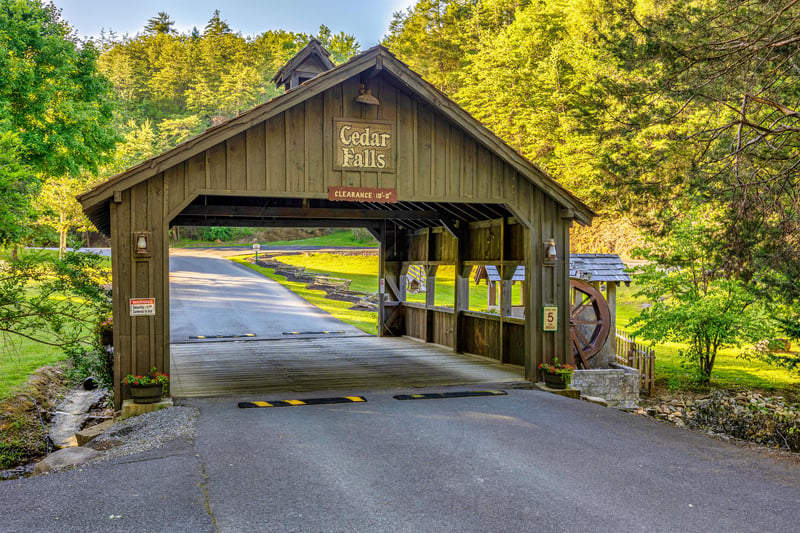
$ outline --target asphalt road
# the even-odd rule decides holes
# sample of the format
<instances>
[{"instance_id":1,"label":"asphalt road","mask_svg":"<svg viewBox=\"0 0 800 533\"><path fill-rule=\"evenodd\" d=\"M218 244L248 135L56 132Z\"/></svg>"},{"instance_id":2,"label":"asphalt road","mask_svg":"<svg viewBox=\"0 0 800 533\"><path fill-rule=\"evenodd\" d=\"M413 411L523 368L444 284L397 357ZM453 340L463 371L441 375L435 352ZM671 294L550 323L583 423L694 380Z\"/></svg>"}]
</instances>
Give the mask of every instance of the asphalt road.
<instances>
[{"instance_id":1,"label":"asphalt road","mask_svg":"<svg viewBox=\"0 0 800 533\"><path fill-rule=\"evenodd\" d=\"M17 531L368 532L630 532L794 532L800 519L800 464L795 460L717 440L654 420L532 390L509 390L508 396L404 401L392 399L398 391L349 391L367 397L367 403L251 409L237 408L238 400L290 399L282 397L192 399L184 402L199 409L195 436L154 452L25 480L0 482L0 531Z\"/></svg>"},{"instance_id":2,"label":"asphalt road","mask_svg":"<svg viewBox=\"0 0 800 533\"><path fill-rule=\"evenodd\" d=\"M192 337L202 336L206 337L221 336L231 338L247 334L254 334L256 339L281 338L287 332L298 331L305 332L340 331L352 335L363 335L361 331L338 320L309 304L279 284L225 258L231 252L222 250L184 250L171 250L170 263L170 338L172 343L197 341Z\"/></svg>"}]
</instances>

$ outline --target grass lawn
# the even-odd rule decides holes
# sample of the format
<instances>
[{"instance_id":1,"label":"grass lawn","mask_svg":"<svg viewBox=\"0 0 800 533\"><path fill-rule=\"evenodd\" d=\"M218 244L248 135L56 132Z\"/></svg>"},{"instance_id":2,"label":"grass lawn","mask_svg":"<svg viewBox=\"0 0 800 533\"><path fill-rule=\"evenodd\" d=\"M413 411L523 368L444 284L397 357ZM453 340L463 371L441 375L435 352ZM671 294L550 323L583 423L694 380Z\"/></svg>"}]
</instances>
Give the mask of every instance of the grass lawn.
<instances>
[{"instance_id":1,"label":"grass lawn","mask_svg":"<svg viewBox=\"0 0 800 533\"><path fill-rule=\"evenodd\" d=\"M67 358L59 348L41 344L13 335L7 334L0 337L0 401L11 396L15 388L24 384L30 375L43 366L52 365Z\"/></svg>"},{"instance_id":2,"label":"grass lawn","mask_svg":"<svg viewBox=\"0 0 800 533\"><path fill-rule=\"evenodd\" d=\"M318 246L355 247L378 247L379 243L367 233L365 238L360 240L355 237L353 231L348 230L346 231L338 231L327 235L299 240L279 241L273 241L268 243L269 245L280 246L299 245Z\"/></svg>"},{"instance_id":3,"label":"grass lawn","mask_svg":"<svg viewBox=\"0 0 800 533\"><path fill-rule=\"evenodd\" d=\"M0 334L0 400L10 397L15 388L25 383L30 375L43 366L51 365L66 359L66 357L60 348L39 343L11 334ZM97 279L99 283L110 283L110 274L111 262L109 257L101 257L99 267L107 272L97 272ZM20 254L33 254L57 256L58 251L46 250L26 250L22 249ZM8 260L9 250L1 250L0 259ZM36 288L30 288L32 292Z\"/></svg>"},{"instance_id":4,"label":"grass lawn","mask_svg":"<svg viewBox=\"0 0 800 533\"><path fill-rule=\"evenodd\" d=\"M281 246L299 245L316 246L345 247L378 247L379 243L368 234L362 239L357 238L351 230L335 231L329 235L297 240L267 241L266 245ZM171 242L170 246L176 248L209 247L248 246L252 244L252 239L257 238L255 236L244 239L224 242L215 241L195 240L182 238L175 242ZM258 241L259 243L264 244L264 241Z\"/></svg>"},{"instance_id":5,"label":"grass lawn","mask_svg":"<svg viewBox=\"0 0 800 533\"><path fill-rule=\"evenodd\" d=\"M758 361L750 361L740 357L741 350L737 348L728 348L720 351L715 362L711 377L712 386L730 389L758 389L800 392L800 373L795 373ZM664 343L656 346L656 380L670 389L692 388L692 372L685 366L686 360L680 356L680 351L685 349L685 345L678 343ZM629 331L634 328L628 327L628 322L639 314L646 301L645 297L635 297L636 286L627 287L623 286L617 288L617 326L624 331Z\"/></svg>"},{"instance_id":6,"label":"grass lawn","mask_svg":"<svg viewBox=\"0 0 800 533\"><path fill-rule=\"evenodd\" d=\"M274 258L282 263L305 268L307 272L324 274L352 280L351 290L374 292L378 290L378 259L376 255L363 256L310 252L312 253L280 256ZM440 266L437 271L435 295L435 306L453 307L454 299L455 271L453 266ZM476 311L486 311L488 290L485 282L476 286L470 277L469 293L470 309ZM426 293L407 293L407 300L411 302L426 303ZM521 284L514 284L512 293L514 305L519 305L521 294Z\"/></svg>"},{"instance_id":7,"label":"grass lawn","mask_svg":"<svg viewBox=\"0 0 800 533\"><path fill-rule=\"evenodd\" d=\"M285 255L273 257L274 259L288 265L305 267L306 271L313 273L327 274L331 276L353 280L349 288L356 291L373 292L378 291L378 255L351 255L310 252L306 254Z\"/></svg>"},{"instance_id":8,"label":"grass lawn","mask_svg":"<svg viewBox=\"0 0 800 533\"><path fill-rule=\"evenodd\" d=\"M346 302L326 299L324 291L308 289L304 283L286 281L285 277L274 274L274 270L256 266L246 260L249 255L229 258L232 260L266 276L282 284L312 304L327 312L346 323L350 324L369 334L377 335L377 312L356 311L349 309L353 304Z\"/></svg>"}]
</instances>

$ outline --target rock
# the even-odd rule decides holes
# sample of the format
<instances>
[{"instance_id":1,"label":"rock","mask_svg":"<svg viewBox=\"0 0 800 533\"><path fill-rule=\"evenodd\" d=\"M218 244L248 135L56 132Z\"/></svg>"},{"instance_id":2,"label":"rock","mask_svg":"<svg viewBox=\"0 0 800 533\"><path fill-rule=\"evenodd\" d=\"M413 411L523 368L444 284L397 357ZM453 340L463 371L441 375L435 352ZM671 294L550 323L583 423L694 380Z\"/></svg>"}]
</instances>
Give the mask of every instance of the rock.
<instances>
[{"instance_id":1,"label":"rock","mask_svg":"<svg viewBox=\"0 0 800 533\"><path fill-rule=\"evenodd\" d=\"M75 435L78 446L83 446L107 430L113 426L115 420L109 420L104 422L79 431Z\"/></svg>"},{"instance_id":2,"label":"rock","mask_svg":"<svg viewBox=\"0 0 800 533\"><path fill-rule=\"evenodd\" d=\"M50 425L49 434L55 446L59 448L64 448L78 445L75 435L82 427L88 417L88 412L92 406L102 400L106 393L101 388L89 391L83 390L76 390L69 393L66 398L58 407Z\"/></svg>"},{"instance_id":3,"label":"rock","mask_svg":"<svg viewBox=\"0 0 800 533\"><path fill-rule=\"evenodd\" d=\"M75 447L60 449L49 455L37 464L34 469L34 475L39 475L54 470L83 464L103 455L103 454L95 450L83 447Z\"/></svg>"},{"instance_id":4,"label":"rock","mask_svg":"<svg viewBox=\"0 0 800 533\"><path fill-rule=\"evenodd\" d=\"M582 399L591 403L592 403L606 407L608 407L608 403L604 398L591 396L582 396L581 399Z\"/></svg>"}]
</instances>

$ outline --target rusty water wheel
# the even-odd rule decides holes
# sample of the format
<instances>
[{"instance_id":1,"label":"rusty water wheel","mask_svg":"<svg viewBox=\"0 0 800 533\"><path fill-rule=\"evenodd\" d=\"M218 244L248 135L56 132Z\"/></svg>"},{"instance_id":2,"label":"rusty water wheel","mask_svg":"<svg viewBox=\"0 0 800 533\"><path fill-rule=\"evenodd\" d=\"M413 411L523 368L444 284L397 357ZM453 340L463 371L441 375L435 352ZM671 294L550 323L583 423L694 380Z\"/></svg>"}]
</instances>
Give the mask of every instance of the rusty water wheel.
<instances>
[{"instance_id":1,"label":"rusty water wheel","mask_svg":"<svg viewBox=\"0 0 800 533\"><path fill-rule=\"evenodd\" d=\"M573 359L578 367L588 369L588 361L602 349L610 332L610 311L607 303L600 292L590 284L580 280L570 279L571 295L570 320L570 341L572 348Z\"/></svg>"}]
</instances>

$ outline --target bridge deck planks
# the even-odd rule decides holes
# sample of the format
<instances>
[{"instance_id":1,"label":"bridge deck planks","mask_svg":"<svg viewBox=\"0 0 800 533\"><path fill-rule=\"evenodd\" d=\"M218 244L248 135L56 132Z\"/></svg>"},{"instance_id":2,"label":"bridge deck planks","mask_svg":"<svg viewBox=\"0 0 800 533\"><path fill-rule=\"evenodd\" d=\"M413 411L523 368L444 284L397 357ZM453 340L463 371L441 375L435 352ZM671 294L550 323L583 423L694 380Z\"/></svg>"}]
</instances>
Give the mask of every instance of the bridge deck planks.
<instances>
[{"instance_id":1,"label":"bridge deck planks","mask_svg":"<svg viewBox=\"0 0 800 533\"><path fill-rule=\"evenodd\" d=\"M273 340L171 344L171 394L175 397L204 396L275 392L304 392L322 390L439 386L487 382L495 383L524 381L524 368L499 364L479 357L456 354L449 349L404 338L380 338L368 336L330 338L297 338Z\"/></svg>"}]
</instances>

